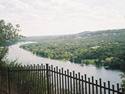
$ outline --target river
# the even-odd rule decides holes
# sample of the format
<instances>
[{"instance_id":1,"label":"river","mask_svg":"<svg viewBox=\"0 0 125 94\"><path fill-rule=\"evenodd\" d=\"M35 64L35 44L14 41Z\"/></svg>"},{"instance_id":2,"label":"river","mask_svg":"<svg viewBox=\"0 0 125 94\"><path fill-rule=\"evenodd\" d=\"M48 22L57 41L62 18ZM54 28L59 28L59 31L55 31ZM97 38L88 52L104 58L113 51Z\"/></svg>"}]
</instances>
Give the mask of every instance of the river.
<instances>
[{"instance_id":1,"label":"river","mask_svg":"<svg viewBox=\"0 0 125 94\"><path fill-rule=\"evenodd\" d=\"M99 68L94 65L86 65L82 66L79 64L75 64L68 61L64 61L54 60L46 58L43 58L35 55L30 52L23 49L19 48L20 45L25 44L25 42L22 42L18 43L9 47L9 49L7 57L8 59L14 61L12 60L17 60L18 62L24 64L22 65L33 64L45 64L49 63L47 64L57 66L60 68L69 69L71 71L75 70L76 74L78 72L80 72L82 75L87 74L88 77L94 76L96 80L97 79L102 78L102 81L111 81L112 84L121 83L121 80L120 75L122 72L115 70L107 70L103 67L99 67Z\"/></svg>"}]
</instances>

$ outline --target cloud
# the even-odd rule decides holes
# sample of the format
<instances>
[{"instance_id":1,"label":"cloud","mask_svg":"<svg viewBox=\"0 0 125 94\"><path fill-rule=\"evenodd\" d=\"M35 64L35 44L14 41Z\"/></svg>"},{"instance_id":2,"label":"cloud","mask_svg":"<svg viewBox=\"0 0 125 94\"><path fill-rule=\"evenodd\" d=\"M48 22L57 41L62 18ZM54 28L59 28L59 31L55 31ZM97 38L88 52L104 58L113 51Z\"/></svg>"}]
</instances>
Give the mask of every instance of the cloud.
<instances>
[{"instance_id":1,"label":"cloud","mask_svg":"<svg viewBox=\"0 0 125 94\"><path fill-rule=\"evenodd\" d=\"M29 35L49 34L60 34L65 33L80 32L86 30L96 30L101 29L116 28L120 28L125 27L124 14L125 16L125 5L124 7L125 1L123 0L76 0L29 0L0 0L0 17L12 22L21 24L25 35Z\"/></svg>"}]
</instances>

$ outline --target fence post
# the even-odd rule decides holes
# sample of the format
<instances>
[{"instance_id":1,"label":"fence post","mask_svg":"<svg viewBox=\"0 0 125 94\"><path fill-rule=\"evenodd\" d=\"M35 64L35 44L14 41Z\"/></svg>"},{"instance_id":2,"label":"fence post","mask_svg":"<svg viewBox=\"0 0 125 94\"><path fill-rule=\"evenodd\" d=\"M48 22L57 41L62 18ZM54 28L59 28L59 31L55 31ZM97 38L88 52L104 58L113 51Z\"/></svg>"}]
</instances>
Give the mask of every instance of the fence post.
<instances>
[{"instance_id":1,"label":"fence post","mask_svg":"<svg viewBox=\"0 0 125 94\"><path fill-rule=\"evenodd\" d=\"M50 65L46 64L46 71L47 83L47 94L50 94L49 87L49 66Z\"/></svg>"},{"instance_id":2,"label":"fence post","mask_svg":"<svg viewBox=\"0 0 125 94\"><path fill-rule=\"evenodd\" d=\"M9 74L10 70L8 66L7 70L7 74L8 84L8 94L10 94L10 75Z\"/></svg>"}]
</instances>

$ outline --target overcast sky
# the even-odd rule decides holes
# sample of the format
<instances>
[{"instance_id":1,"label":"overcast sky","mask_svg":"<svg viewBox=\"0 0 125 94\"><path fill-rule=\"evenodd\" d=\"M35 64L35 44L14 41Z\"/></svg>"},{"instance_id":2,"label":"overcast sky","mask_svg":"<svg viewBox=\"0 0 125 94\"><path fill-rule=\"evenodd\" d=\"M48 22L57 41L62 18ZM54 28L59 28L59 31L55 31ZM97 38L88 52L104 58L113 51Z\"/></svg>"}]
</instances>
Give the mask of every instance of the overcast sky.
<instances>
[{"instance_id":1,"label":"overcast sky","mask_svg":"<svg viewBox=\"0 0 125 94\"><path fill-rule=\"evenodd\" d=\"M22 30L22 34L27 36L38 35L48 35L67 34L76 33L84 31L93 30L111 29L120 28L125 28L125 0L0 0L0 19L4 19L15 24L18 23L21 25Z\"/></svg>"}]
</instances>

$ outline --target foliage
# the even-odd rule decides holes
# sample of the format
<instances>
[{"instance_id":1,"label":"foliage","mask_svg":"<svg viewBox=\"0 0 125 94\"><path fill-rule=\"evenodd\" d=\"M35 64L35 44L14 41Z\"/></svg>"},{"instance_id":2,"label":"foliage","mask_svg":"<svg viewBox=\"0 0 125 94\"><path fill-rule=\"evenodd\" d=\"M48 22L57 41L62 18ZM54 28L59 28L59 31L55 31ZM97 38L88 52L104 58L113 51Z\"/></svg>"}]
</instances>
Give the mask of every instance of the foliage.
<instances>
[{"instance_id":1,"label":"foliage","mask_svg":"<svg viewBox=\"0 0 125 94\"><path fill-rule=\"evenodd\" d=\"M111 30L96 32L87 32L74 35L62 36L47 37L43 37L27 38L27 40L32 40L37 42L39 43L34 43L22 45L21 47L27 50L31 51L35 54L40 56L49 58L54 59L59 59L68 60L72 62L79 63L85 63L90 64L88 63L95 64L99 64L107 66L109 66L109 68L115 69L119 69L123 70L125 66L125 37L125 30L123 29L119 29L121 30Z\"/></svg>"},{"instance_id":2,"label":"foliage","mask_svg":"<svg viewBox=\"0 0 125 94\"><path fill-rule=\"evenodd\" d=\"M125 71L122 75L121 73L122 83L122 87L124 87L125 89Z\"/></svg>"},{"instance_id":3,"label":"foliage","mask_svg":"<svg viewBox=\"0 0 125 94\"><path fill-rule=\"evenodd\" d=\"M8 23L6 24L4 20L0 20L0 83L2 84L0 85L1 87L0 87L0 94L1 92L5 92L5 94L7 93L8 90L8 83L10 84L11 83L11 87L10 88L11 89L11 92L12 94L17 94L18 93L18 94L35 94L37 92L37 94L45 93L46 92L46 78L45 79L42 79L42 78L44 78L45 76L42 77L42 73L41 74L35 71L32 71L29 73L29 71L26 71L29 67L26 68L25 66L22 66L20 63L17 63L17 61L15 60L14 61L8 61L5 57L8 51L8 46L12 45L13 43L16 43L18 41L18 39L20 39L22 36L18 34L20 30L19 28L19 25L14 26L11 23ZM40 75L42 78L41 79L38 78ZM41 80L45 83L41 83ZM8 74L8 69L9 69L9 74ZM38 90L38 88L41 88ZM8 77L10 78L8 79ZM9 83L8 81L10 81ZM30 89L30 92L29 92ZM22 70L20 71L20 70ZM19 71L17 72L17 71ZM3 59L4 58L4 59ZM30 69L29 70L30 70ZM13 70L13 71L12 70ZM9 76L8 76L9 75Z\"/></svg>"},{"instance_id":4,"label":"foliage","mask_svg":"<svg viewBox=\"0 0 125 94\"><path fill-rule=\"evenodd\" d=\"M15 26L14 26L10 23L5 23L5 21L4 20L0 20L0 46L5 46L10 44L14 42L20 37L22 37L18 34L20 30L20 26L18 24Z\"/></svg>"},{"instance_id":5,"label":"foliage","mask_svg":"<svg viewBox=\"0 0 125 94\"><path fill-rule=\"evenodd\" d=\"M49 58L54 59L61 59L68 60L72 62L79 63L91 64L102 65L106 66L108 68L112 69L116 69L125 70L125 29L121 29L117 30L109 30L97 32L85 32L73 35L62 36L58 36L50 37L52 36L44 37L30 37L23 39L26 41L34 41L39 43L34 43L22 45L21 48L31 51L35 54L40 56ZM125 87L125 73L123 74L122 75L122 86Z\"/></svg>"},{"instance_id":6,"label":"foliage","mask_svg":"<svg viewBox=\"0 0 125 94\"><path fill-rule=\"evenodd\" d=\"M20 27L18 24L15 26L14 26L10 23L5 23L5 21L4 20L0 20L0 63L3 62L2 60L5 56L8 50L8 46L14 43L20 38L21 38L21 35L18 34L20 30L19 26Z\"/></svg>"},{"instance_id":7,"label":"foliage","mask_svg":"<svg viewBox=\"0 0 125 94\"><path fill-rule=\"evenodd\" d=\"M0 92L1 90L5 92L6 92L7 82L6 83L7 77L7 71L4 70L7 70L7 66L11 66L9 65L13 66L17 66L18 64L13 63L16 61L7 63L8 62L5 58L6 55L8 51L8 46L14 43L21 37L18 33L20 31L19 26L19 25L14 26L10 23L5 23L5 22L4 20L0 20L0 81L1 81L0 83L2 83L2 87L0 87Z\"/></svg>"}]
</instances>

